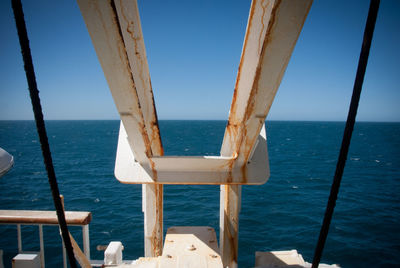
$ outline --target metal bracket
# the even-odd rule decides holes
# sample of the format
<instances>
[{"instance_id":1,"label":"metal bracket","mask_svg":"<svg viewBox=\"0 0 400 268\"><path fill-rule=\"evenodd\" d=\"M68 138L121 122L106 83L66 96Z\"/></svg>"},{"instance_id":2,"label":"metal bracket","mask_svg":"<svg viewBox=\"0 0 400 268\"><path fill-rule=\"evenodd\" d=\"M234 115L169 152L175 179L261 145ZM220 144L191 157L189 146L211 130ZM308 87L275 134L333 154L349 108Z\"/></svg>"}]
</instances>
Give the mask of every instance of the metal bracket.
<instances>
[{"instance_id":1,"label":"metal bracket","mask_svg":"<svg viewBox=\"0 0 400 268\"><path fill-rule=\"evenodd\" d=\"M121 183L132 184L155 183L168 184L263 184L269 179L269 166L265 127L263 127L258 138L257 145L251 158L247 163L237 163L236 157L212 156L159 156L150 158L150 164L144 163L142 164L136 161L127 139L127 135L121 120L118 144L115 168L115 176Z\"/></svg>"}]
</instances>

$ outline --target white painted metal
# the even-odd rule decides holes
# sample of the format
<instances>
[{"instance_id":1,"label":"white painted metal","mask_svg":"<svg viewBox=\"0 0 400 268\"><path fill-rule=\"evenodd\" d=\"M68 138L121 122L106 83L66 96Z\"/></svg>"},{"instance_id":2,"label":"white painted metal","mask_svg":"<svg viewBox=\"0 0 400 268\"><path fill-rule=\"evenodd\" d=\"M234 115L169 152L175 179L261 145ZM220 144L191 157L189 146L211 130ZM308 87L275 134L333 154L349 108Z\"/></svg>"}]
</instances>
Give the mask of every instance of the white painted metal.
<instances>
[{"instance_id":1,"label":"white painted metal","mask_svg":"<svg viewBox=\"0 0 400 268\"><path fill-rule=\"evenodd\" d=\"M15 224L17 228L18 253L23 254L22 243L21 225L37 225L39 229L39 236L40 252L38 252L41 267L45 268L45 254L43 234L43 225L57 225L57 219L55 211L40 211L18 210L0 210L0 224ZM85 267L89 267L90 251L89 229L88 225L91 218L91 213L85 212L66 211L66 220L69 225L78 225L82 226L83 242L85 253L79 252L79 247L73 239L74 252L79 258L81 260ZM63 260L63 267L67 268L66 255L66 251L63 243L62 242Z\"/></svg>"},{"instance_id":2,"label":"white painted metal","mask_svg":"<svg viewBox=\"0 0 400 268\"><path fill-rule=\"evenodd\" d=\"M90 247L89 230L89 225L83 225L82 228L82 233L83 245L84 253L88 260L90 260Z\"/></svg>"},{"instance_id":3,"label":"white painted metal","mask_svg":"<svg viewBox=\"0 0 400 268\"><path fill-rule=\"evenodd\" d=\"M66 249L64 244L62 241L62 246L63 260L63 267L66 268L67 268L66 252Z\"/></svg>"},{"instance_id":4,"label":"white painted metal","mask_svg":"<svg viewBox=\"0 0 400 268\"><path fill-rule=\"evenodd\" d=\"M144 119L145 129L150 143L151 151L151 155L162 155L163 153L157 120L157 117L154 102L154 98L151 83L146 53L141 26L137 3L136 1L131 1L123 0L121 1L114 1L117 12L119 24L128 58L131 71L140 105L140 109Z\"/></svg>"},{"instance_id":5,"label":"white painted metal","mask_svg":"<svg viewBox=\"0 0 400 268\"><path fill-rule=\"evenodd\" d=\"M215 232L213 228L206 226L182 226L178 227L172 227L168 229L165 239L162 258L160 258L159 267L184 267L201 268L205 267L214 268L222 268L222 261L219 252L217 240Z\"/></svg>"},{"instance_id":6,"label":"white painted metal","mask_svg":"<svg viewBox=\"0 0 400 268\"><path fill-rule=\"evenodd\" d=\"M227 126L220 155L227 156L238 155L235 165L244 165L248 159L268 113L299 35L313 0L300 0L296 1L284 0L255 0L252 4L238 74Z\"/></svg>"},{"instance_id":7,"label":"white painted metal","mask_svg":"<svg viewBox=\"0 0 400 268\"><path fill-rule=\"evenodd\" d=\"M220 198L220 253L224 266L224 267L228 267L233 268L237 267L238 241L239 229L239 215L241 203L241 185L221 185Z\"/></svg>"},{"instance_id":8,"label":"white painted metal","mask_svg":"<svg viewBox=\"0 0 400 268\"><path fill-rule=\"evenodd\" d=\"M164 184L264 184L269 176L269 167L267 149L266 136L261 134L258 138L258 142L257 146L253 151L252 157L249 162L244 168L240 167L232 168L235 157L214 156L195 156L197 157L172 156L152 157L151 160L153 167L137 162L129 146L126 133L121 123L115 168L115 177L122 183L134 184L135 183L153 183L152 170L157 170L157 182Z\"/></svg>"},{"instance_id":9,"label":"white painted metal","mask_svg":"<svg viewBox=\"0 0 400 268\"><path fill-rule=\"evenodd\" d=\"M238 226L241 194L241 184L264 184L269 176L267 149L264 123L311 4L312 0L253 0L252 4L233 98L220 156L212 157L161 157L162 149L157 122L145 50L136 1L90 1L78 0L80 7L121 118L121 123L115 171L116 178L122 183L141 183L150 184L143 186L143 210L145 214L145 256L157 256L162 235L162 188L161 184L221 184L221 217L220 221L221 235L221 250L224 266L237 267L237 252Z\"/></svg>"},{"instance_id":10,"label":"white painted metal","mask_svg":"<svg viewBox=\"0 0 400 268\"><path fill-rule=\"evenodd\" d=\"M284 0L253 0L250 12L234 93L228 121L220 154L227 157L232 156L238 156L232 167L244 168L250 158L260 132L270 108L303 25L306 17L311 6L312 0L300 0L296 1ZM235 186L221 186L220 228L221 238L221 250L224 266L237 267L237 247L240 200L239 196L240 190Z\"/></svg>"},{"instance_id":11,"label":"white painted metal","mask_svg":"<svg viewBox=\"0 0 400 268\"><path fill-rule=\"evenodd\" d=\"M21 225L19 224L17 224L17 234L18 248L18 252L21 253L22 251L22 242L21 229Z\"/></svg>"},{"instance_id":12,"label":"white painted metal","mask_svg":"<svg viewBox=\"0 0 400 268\"><path fill-rule=\"evenodd\" d=\"M152 167L151 156L159 156L163 154L154 102L140 20L136 1L92 1L78 0L79 5L107 80L122 121L126 129L131 152L135 155L135 159L140 163ZM143 199L152 204L159 204L159 207L148 207L144 210L145 232L158 236L144 242L152 244L144 246L152 250L146 250L146 256L154 256L161 251L162 239L162 221L157 221L158 225L145 225L153 218L162 218L162 185L144 186L143 189L148 188L148 191L143 191ZM157 177L156 171L150 169L152 179ZM146 192L153 192L157 195L146 196Z\"/></svg>"},{"instance_id":13,"label":"white painted metal","mask_svg":"<svg viewBox=\"0 0 400 268\"><path fill-rule=\"evenodd\" d=\"M110 242L106 249L104 253L104 264L107 265L117 265L122 264L122 253L123 247L121 242L117 241L112 241L114 242Z\"/></svg>"},{"instance_id":14,"label":"white painted metal","mask_svg":"<svg viewBox=\"0 0 400 268\"><path fill-rule=\"evenodd\" d=\"M144 242L145 247L144 249L146 257L154 257L162 255L163 233L163 217L162 219L163 202L162 185L148 184L150 185L143 185L143 210L145 214L144 221Z\"/></svg>"},{"instance_id":15,"label":"white painted metal","mask_svg":"<svg viewBox=\"0 0 400 268\"><path fill-rule=\"evenodd\" d=\"M41 267L40 262L40 258L39 254L33 253L19 253L19 254L15 256L12 260L12 267L15 268L39 268Z\"/></svg>"},{"instance_id":16,"label":"white painted metal","mask_svg":"<svg viewBox=\"0 0 400 268\"><path fill-rule=\"evenodd\" d=\"M7 173L11 168L13 166L14 162L13 156L11 155L7 152L4 149L0 148L0 177L1 177Z\"/></svg>"},{"instance_id":17,"label":"white painted metal","mask_svg":"<svg viewBox=\"0 0 400 268\"><path fill-rule=\"evenodd\" d=\"M137 160L141 163L148 163L148 156L151 156L151 150L141 106L136 88L124 42L119 25L118 16L115 9L114 1L92 1L78 0L79 7L83 16L99 60L122 121L126 129L129 134L128 139L131 149L134 153Z\"/></svg>"},{"instance_id":18,"label":"white painted metal","mask_svg":"<svg viewBox=\"0 0 400 268\"><path fill-rule=\"evenodd\" d=\"M39 228L39 232L40 248L40 253L41 267L44 268L45 268L45 260L44 249L43 232L43 225L39 224L38 226Z\"/></svg>"}]
</instances>

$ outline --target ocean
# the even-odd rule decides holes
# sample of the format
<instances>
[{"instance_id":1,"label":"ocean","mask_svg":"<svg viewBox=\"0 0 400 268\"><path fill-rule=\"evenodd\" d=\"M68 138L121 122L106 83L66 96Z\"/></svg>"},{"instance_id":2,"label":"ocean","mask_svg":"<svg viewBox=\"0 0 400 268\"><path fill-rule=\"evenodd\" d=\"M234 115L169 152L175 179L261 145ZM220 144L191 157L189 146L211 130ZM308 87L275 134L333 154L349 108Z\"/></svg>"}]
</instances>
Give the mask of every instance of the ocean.
<instances>
[{"instance_id":1,"label":"ocean","mask_svg":"<svg viewBox=\"0 0 400 268\"><path fill-rule=\"evenodd\" d=\"M306 261L311 262L318 237L335 169L345 122L312 122L266 121L271 175L267 183L260 186L243 186L242 207L240 214L239 241L239 267L254 267L255 251L285 250L296 249L301 253ZM333 219L322 259L323 263L336 263L344 267L400 267L400 123L372 123L362 122L356 124ZM66 210L91 211L94 216L90 225L91 259L102 259L104 253L96 250L96 245L105 245L112 241L121 241L125 247L123 259L135 259L143 255L143 221L140 185L126 185L118 183L113 174L119 127L119 121L45 121L60 191L65 197ZM0 121L0 146L14 156L15 164L12 170L0 179L0 209L19 209L54 210L34 121ZM207 225L219 230L219 186L181 186L167 185L164 189L164 228L183 225ZM226 121L159 121L165 155L218 155L224 132ZM58 227L44 226L45 253L47 267L61 267L61 245ZM17 233L15 225L0 225L0 247L4 252L5 267L10 267L10 259L17 254ZM38 227L33 226L22 226L23 251L39 251ZM71 227L71 232L77 241L81 243L81 227Z\"/></svg>"}]
</instances>

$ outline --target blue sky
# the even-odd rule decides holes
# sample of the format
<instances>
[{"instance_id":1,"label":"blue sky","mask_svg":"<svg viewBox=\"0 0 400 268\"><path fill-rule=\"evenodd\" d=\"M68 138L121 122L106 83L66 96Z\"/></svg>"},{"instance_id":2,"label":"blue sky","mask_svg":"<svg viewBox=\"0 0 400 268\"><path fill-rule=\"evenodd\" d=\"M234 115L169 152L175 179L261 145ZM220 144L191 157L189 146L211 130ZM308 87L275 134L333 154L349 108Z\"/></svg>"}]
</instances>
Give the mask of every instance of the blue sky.
<instances>
[{"instance_id":1,"label":"blue sky","mask_svg":"<svg viewBox=\"0 0 400 268\"><path fill-rule=\"evenodd\" d=\"M250 1L159 1L138 1L153 88L159 119L227 119L233 92L246 26ZM364 27L368 10L369 1L337 1L319 0L313 4L267 119L272 120L329 120L342 121L346 118L356 71ZM119 119L118 115L76 1L31 1L22 1L45 119ZM400 74L398 66L400 59L400 0L382 0L373 41L357 119L361 121L400 121ZM33 119L32 111L10 1L0 1L0 32L2 39L0 46L0 120Z\"/></svg>"}]
</instances>

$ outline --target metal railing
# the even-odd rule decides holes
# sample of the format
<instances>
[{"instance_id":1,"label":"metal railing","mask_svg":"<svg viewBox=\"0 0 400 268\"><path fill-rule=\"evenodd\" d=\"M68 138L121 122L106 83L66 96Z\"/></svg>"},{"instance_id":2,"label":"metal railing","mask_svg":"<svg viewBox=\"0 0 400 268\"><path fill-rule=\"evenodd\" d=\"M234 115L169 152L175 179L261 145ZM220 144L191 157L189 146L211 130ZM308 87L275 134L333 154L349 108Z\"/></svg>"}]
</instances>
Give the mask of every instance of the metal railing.
<instances>
[{"instance_id":1,"label":"metal railing","mask_svg":"<svg viewBox=\"0 0 400 268\"><path fill-rule=\"evenodd\" d=\"M5 225L17 225L18 253L23 253L22 242L21 225L37 225L39 229L39 235L41 268L45 268L45 255L43 235L43 225L55 226L58 225L57 215L55 211L43 211L21 210L0 210L0 224ZM67 211L65 213L67 224L71 226L82 226L82 233L83 251L88 260L90 260L90 251L89 228L89 224L91 220L91 212ZM63 267L67 268L66 254L66 250L63 243Z\"/></svg>"}]
</instances>

